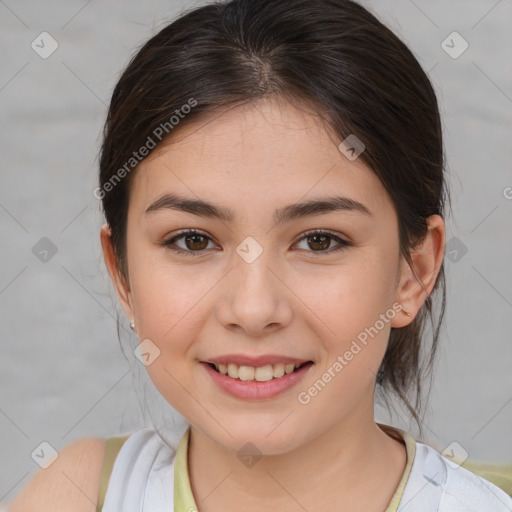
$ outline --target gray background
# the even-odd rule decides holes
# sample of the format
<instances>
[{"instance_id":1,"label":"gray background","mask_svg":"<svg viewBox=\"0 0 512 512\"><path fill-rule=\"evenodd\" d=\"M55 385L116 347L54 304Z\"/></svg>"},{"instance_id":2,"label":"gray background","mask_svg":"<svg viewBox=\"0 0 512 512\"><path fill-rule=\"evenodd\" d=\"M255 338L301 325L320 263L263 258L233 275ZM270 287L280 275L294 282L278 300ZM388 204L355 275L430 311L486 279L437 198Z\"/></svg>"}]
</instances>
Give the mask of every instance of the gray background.
<instances>
[{"instance_id":1,"label":"gray background","mask_svg":"<svg viewBox=\"0 0 512 512\"><path fill-rule=\"evenodd\" d=\"M94 194L100 133L112 87L134 50L180 11L202 2L149 0L144 2L0 0L1 49L0 90L2 113L0 209L2 252L0 271L0 305L2 328L0 419L0 501L9 502L38 468L30 454L44 440L57 449L80 437L114 435L147 423L134 389L148 387L144 372L130 370L133 357L126 359L117 340L115 313L119 310L102 259L98 232L103 221ZM512 2L508 0L377 0L365 3L409 45L434 83L442 109L450 185L453 196L454 217L447 220L448 309L426 422L426 440L440 450L456 440L474 460L512 463L512 341L512 199L512 85ZM42 59L30 46L43 30L49 32L60 46L48 59ZM470 46L455 60L444 51L440 43L453 31L458 31ZM45 262L32 251L43 237L50 239L58 251ZM123 319L123 342L129 355L136 342ZM410 428L404 418L393 417L393 424ZM389 421L386 413L377 406L378 420ZM165 412L165 403L156 406Z\"/></svg>"}]
</instances>

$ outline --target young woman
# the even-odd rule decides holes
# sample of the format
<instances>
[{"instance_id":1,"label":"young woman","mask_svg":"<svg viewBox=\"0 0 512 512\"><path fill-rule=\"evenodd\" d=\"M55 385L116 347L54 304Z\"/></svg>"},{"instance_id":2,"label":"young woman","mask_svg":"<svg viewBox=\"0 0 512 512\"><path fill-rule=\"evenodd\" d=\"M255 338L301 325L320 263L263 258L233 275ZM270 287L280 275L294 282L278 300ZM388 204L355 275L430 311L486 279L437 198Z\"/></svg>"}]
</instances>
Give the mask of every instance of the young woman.
<instances>
[{"instance_id":1,"label":"young woman","mask_svg":"<svg viewBox=\"0 0 512 512\"><path fill-rule=\"evenodd\" d=\"M96 195L102 202L107 222L100 232L105 261L120 301L140 342L139 356L159 392L189 423L176 451L153 427L135 431L112 452L113 440L85 439L67 446L53 465L32 481L11 506L11 511L37 510L214 512L244 510L387 512L512 511L512 500L499 488L454 463L404 431L374 421L375 392L397 394L420 424L421 385L432 366L444 309L444 269L446 188L441 124L436 98L429 79L406 46L360 4L347 0L234 0L193 9L163 29L141 48L122 75L114 91L105 128ZM441 294L441 314L435 320L433 297ZM423 333L428 319L434 324L430 344Z\"/></svg>"}]
</instances>

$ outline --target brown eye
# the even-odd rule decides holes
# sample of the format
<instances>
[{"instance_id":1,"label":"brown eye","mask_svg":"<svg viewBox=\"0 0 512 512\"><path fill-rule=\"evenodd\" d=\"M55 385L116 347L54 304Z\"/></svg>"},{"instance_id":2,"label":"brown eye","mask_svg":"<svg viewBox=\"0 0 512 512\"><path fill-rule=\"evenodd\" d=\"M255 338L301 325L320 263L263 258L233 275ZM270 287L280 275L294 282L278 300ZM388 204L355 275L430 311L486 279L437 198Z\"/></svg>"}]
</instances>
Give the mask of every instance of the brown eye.
<instances>
[{"instance_id":1,"label":"brown eye","mask_svg":"<svg viewBox=\"0 0 512 512\"><path fill-rule=\"evenodd\" d=\"M170 248L169 249L177 253L194 256L199 255L198 253L202 253L207 248L210 238L207 236L195 230L188 230L181 233L162 243ZM183 245L176 245L178 241L182 241ZM177 247L179 248L174 248L173 246Z\"/></svg>"},{"instance_id":2,"label":"brown eye","mask_svg":"<svg viewBox=\"0 0 512 512\"><path fill-rule=\"evenodd\" d=\"M307 237L310 247L314 249L323 250L329 248L330 244L330 237L325 235L317 235L319 234Z\"/></svg>"},{"instance_id":3,"label":"brown eye","mask_svg":"<svg viewBox=\"0 0 512 512\"><path fill-rule=\"evenodd\" d=\"M307 246L306 251L312 253L316 256L323 254L328 254L342 250L352 245L352 243L342 239L331 232L321 231L312 231L305 234L305 235L299 242L305 240ZM339 245L331 250L326 250L331 247L333 240ZM314 254L315 253L321 253L319 254Z\"/></svg>"},{"instance_id":4,"label":"brown eye","mask_svg":"<svg viewBox=\"0 0 512 512\"><path fill-rule=\"evenodd\" d=\"M211 238L201 232L190 229L179 234L164 242L163 245L167 246L173 252L190 256L198 256L205 253ZM345 249L353 244L344 240L332 233L323 231L312 231L305 234L299 243L305 240L307 246L304 250L317 256L324 254L330 254ZM332 246L333 241L339 245L328 251L328 249ZM177 241L183 244L178 246Z\"/></svg>"},{"instance_id":5,"label":"brown eye","mask_svg":"<svg viewBox=\"0 0 512 512\"><path fill-rule=\"evenodd\" d=\"M205 244L206 237L205 237L201 235L196 234L192 235L186 235L184 238L185 244L189 249L194 250L198 250L205 249L208 244L207 243Z\"/></svg>"}]
</instances>

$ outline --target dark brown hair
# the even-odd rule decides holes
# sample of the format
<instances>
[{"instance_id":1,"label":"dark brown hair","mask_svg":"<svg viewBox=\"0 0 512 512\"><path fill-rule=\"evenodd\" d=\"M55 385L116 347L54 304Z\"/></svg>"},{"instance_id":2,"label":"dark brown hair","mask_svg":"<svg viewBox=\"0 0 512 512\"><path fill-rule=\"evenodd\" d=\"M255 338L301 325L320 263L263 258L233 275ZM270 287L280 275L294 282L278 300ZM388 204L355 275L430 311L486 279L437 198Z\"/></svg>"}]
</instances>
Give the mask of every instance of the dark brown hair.
<instances>
[{"instance_id":1,"label":"dark brown hair","mask_svg":"<svg viewBox=\"0 0 512 512\"><path fill-rule=\"evenodd\" d=\"M100 158L98 197L102 199L104 214L112 232L112 239L122 276L127 279L126 230L130 182L137 167L132 155L151 140L158 143L159 126L172 136L181 127L203 116L274 94L295 103L307 103L316 114L327 122L340 141L354 133L366 147L360 157L379 178L392 199L398 216L401 253L411 265L410 250L427 235L427 217L434 214L444 215L445 202L450 198L445 182L442 130L436 96L429 79L407 46L363 6L350 0L233 0L214 3L188 11L147 41L134 56L114 89L105 126ZM443 291L438 322L433 311L432 297L428 296L412 323L402 328L392 328L387 350L377 376L382 396L389 405L384 391L391 390L402 400L420 427L423 379L431 373L445 307L446 289L443 264L433 291ZM427 318L432 322L432 343L427 350L423 341ZM192 105L191 97L196 106L184 110L184 105ZM409 394L412 390L415 401L411 403ZM172 116L179 120L175 127Z\"/></svg>"}]
</instances>

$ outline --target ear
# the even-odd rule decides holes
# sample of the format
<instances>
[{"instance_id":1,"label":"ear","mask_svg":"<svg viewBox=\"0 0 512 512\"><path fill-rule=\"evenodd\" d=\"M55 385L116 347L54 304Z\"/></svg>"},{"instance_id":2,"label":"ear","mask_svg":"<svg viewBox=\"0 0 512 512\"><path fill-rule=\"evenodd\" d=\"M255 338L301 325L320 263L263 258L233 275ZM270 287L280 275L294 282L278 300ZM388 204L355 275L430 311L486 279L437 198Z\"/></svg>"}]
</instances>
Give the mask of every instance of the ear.
<instances>
[{"instance_id":1,"label":"ear","mask_svg":"<svg viewBox=\"0 0 512 512\"><path fill-rule=\"evenodd\" d=\"M130 320L134 319L133 303L129 284L119 270L118 263L112 242L111 234L111 230L108 224L104 224L101 229L100 237L105 264L111 278L120 302L127 316Z\"/></svg>"},{"instance_id":2,"label":"ear","mask_svg":"<svg viewBox=\"0 0 512 512\"><path fill-rule=\"evenodd\" d=\"M432 215L427 219L428 225L428 231L423 241L410 251L413 264L413 270L403 256L401 259L399 284L396 291L395 300L401 304L404 310L410 313L410 317L402 313L395 316L391 323L392 327L402 327L412 322L420 308L433 289L443 262L445 250L445 223L440 215Z\"/></svg>"}]
</instances>

